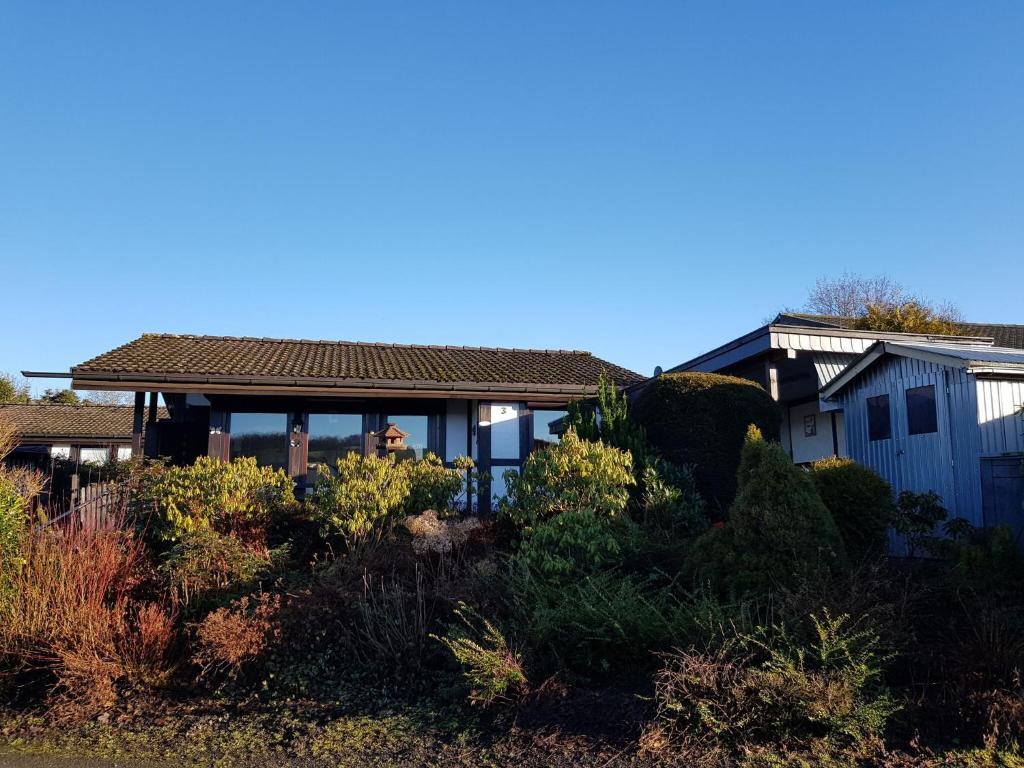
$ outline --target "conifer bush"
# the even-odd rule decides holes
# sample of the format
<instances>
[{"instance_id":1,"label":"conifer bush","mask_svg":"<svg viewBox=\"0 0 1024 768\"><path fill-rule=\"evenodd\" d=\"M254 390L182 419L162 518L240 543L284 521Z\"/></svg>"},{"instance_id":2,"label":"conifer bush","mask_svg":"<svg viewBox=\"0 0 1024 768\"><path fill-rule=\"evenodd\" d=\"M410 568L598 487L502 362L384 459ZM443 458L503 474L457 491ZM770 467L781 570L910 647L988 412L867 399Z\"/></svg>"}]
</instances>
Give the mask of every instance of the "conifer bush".
<instances>
[{"instance_id":1,"label":"conifer bush","mask_svg":"<svg viewBox=\"0 0 1024 768\"><path fill-rule=\"evenodd\" d=\"M823 575L845 562L845 550L836 525L807 472L795 466L779 444L766 441L756 426L751 425L744 444L738 478L738 491L725 524L708 532L694 543L697 566L702 575L734 590L764 592L780 586L791 586Z\"/></svg>"}]
</instances>

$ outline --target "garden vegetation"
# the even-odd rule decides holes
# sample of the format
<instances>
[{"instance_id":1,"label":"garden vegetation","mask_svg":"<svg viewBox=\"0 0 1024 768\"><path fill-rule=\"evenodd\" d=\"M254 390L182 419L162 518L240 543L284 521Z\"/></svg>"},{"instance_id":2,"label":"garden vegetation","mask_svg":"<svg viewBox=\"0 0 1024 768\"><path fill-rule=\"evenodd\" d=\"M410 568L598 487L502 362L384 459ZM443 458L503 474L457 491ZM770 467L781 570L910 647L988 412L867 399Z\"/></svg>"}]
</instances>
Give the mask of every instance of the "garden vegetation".
<instances>
[{"instance_id":1,"label":"garden vegetation","mask_svg":"<svg viewBox=\"0 0 1024 768\"><path fill-rule=\"evenodd\" d=\"M68 724L116 716L130 723L130 702L146 696L156 710L181 700L210 700L220 707L298 703L309 712L358 697L379 701L375 717L382 723L397 709L424 700L477 733L531 727L559 735L571 729L617 740L612 760L702 766L1013 765L1024 727L1024 558L1005 529L977 530L949 516L935 494L893 495L886 483L866 468L839 458L797 468L774 439L775 406L757 385L728 377L672 375L655 380L633 403L606 383L596 404L574 404L560 442L536 451L504 478L508 491L493 519L474 516L473 493L486 483L466 457L448 466L433 456L411 461L350 455L317 473L312 488L298 500L286 475L241 458L223 464L203 458L186 467L134 462L118 468L118 511L110 526L97 530L48 524L35 507L40 478L11 470L0 472L0 691L11 718L27 713ZM918 558L888 558L888 537L899 537Z\"/></svg>"}]
</instances>

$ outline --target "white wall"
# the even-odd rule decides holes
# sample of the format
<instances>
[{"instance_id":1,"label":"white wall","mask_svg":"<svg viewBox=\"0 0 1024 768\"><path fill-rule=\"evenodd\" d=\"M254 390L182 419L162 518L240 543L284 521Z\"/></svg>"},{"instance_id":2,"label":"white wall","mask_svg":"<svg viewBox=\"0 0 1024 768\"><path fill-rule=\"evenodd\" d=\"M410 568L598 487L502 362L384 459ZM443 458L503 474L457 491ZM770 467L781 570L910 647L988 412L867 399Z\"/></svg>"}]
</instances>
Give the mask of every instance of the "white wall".
<instances>
[{"instance_id":1,"label":"white wall","mask_svg":"<svg viewBox=\"0 0 1024 768\"><path fill-rule=\"evenodd\" d=\"M831 413L821 413L817 401L789 407L789 439L792 457L795 463L806 463L835 455L833 437ZM845 436L843 432L842 414L836 414L839 455L845 455ZM815 434L809 435L804 433L812 426ZM805 419L812 419L812 424L806 423Z\"/></svg>"},{"instance_id":2,"label":"white wall","mask_svg":"<svg viewBox=\"0 0 1024 768\"><path fill-rule=\"evenodd\" d=\"M1000 455L1006 453L1024 452L1024 416L1020 413L1024 405L1024 380L1009 380L977 379L977 402L978 420L981 438L982 455Z\"/></svg>"}]
</instances>

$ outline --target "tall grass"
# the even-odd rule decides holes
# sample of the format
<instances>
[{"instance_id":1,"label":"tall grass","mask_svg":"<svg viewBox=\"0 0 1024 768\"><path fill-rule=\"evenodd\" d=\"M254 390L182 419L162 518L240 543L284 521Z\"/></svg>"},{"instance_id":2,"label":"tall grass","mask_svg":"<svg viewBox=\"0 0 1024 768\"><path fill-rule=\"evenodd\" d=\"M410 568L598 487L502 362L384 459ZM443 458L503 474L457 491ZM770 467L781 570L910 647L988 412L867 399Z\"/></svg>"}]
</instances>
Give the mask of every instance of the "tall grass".
<instances>
[{"instance_id":1,"label":"tall grass","mask_svg":"<svg viewBox=\"0 0 1024 768\"><path fill-rule=\"evenodd\" d=\"M132 607L132 591L137 585L144 561L143 544L129 531L118 529L93 531L72 528L31 531L23 539L20 552L21 566L13 573L10 598L0 605L0 675L17 675L51 687L51 702L90 712L114 701L118 681L150 678L163 663L171 638L171 621L158 606Z\"/></svg>"}]
</instances>

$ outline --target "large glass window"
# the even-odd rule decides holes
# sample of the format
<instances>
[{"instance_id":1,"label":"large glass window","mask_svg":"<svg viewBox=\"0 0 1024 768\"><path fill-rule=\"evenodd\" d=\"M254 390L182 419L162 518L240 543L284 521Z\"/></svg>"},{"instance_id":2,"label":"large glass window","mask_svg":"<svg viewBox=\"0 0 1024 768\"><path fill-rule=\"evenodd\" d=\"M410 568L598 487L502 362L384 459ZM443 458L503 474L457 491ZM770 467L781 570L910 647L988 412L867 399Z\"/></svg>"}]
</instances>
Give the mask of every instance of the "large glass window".
<instances>
[{"instance_id":1,"label":"large glass window","mask_svg":"<svg viewBox=\"0 0 1024 768\"><path fill-rule=\"evenodd\" d=\"M533 410L533 442L531 450L536 450L559 442L564 429L564 420L568 413L564 410Z\"/></svg>"},{"instance_id":2,"label":"large glass window","mask_svg":"<svg viewBox=\"0 0 1024 768\"><path fill-rule=\"evenodd\" d=\"M891 439L891 420L889 398L888 394L867 398L867 410L869 439L873 441Z\"/></svg>"},{"instance_id":3,"label":"large glass window","mask_svg":"<svg viewBox=\"0 0 1024 768\"><path fill-rule=\"evenodd\" d=\"M399 461L412 458L422 459L429 447L429 417L425 415L388 415L385 419L386 424L385 429L392 424L402 432L407 433L405 437L390 439L388 446L389 453L393 453Z\"/></svg>"},{"instance_id":4,"label":"large glass window","mask_svg":"<svg viewBox=\"0 0 1024 768\"><path fill-rule=\"evenodd\" d=\"M350 453L363 453L363 417L359 414L310 414L308 432L308 463L310 470L319 463L331 468L335 467L337 460Z\"/></svg>"},{"instance_id":5,"label":"large glass window","mask_svg":"<svg viewBox=\"0 0 1024 768\"><path fill-rule=\"evenodd\" d=\"M909 435L933 433L937 432L937 417L934 384L906 390L907 420Z\"/></svg>"},{"instance_id":6,"label":"large glass window","mask_svg":"<svg viewBox=\"0 0 1024 768\"><path fill-rule=\"evenodd\" d=\"M289 444L288 440L287 415L282 413L232 413L230 421L230 455L232 459L240 457L254 457L259 465L287 469Z\"/></svg>"}]
</instances>

